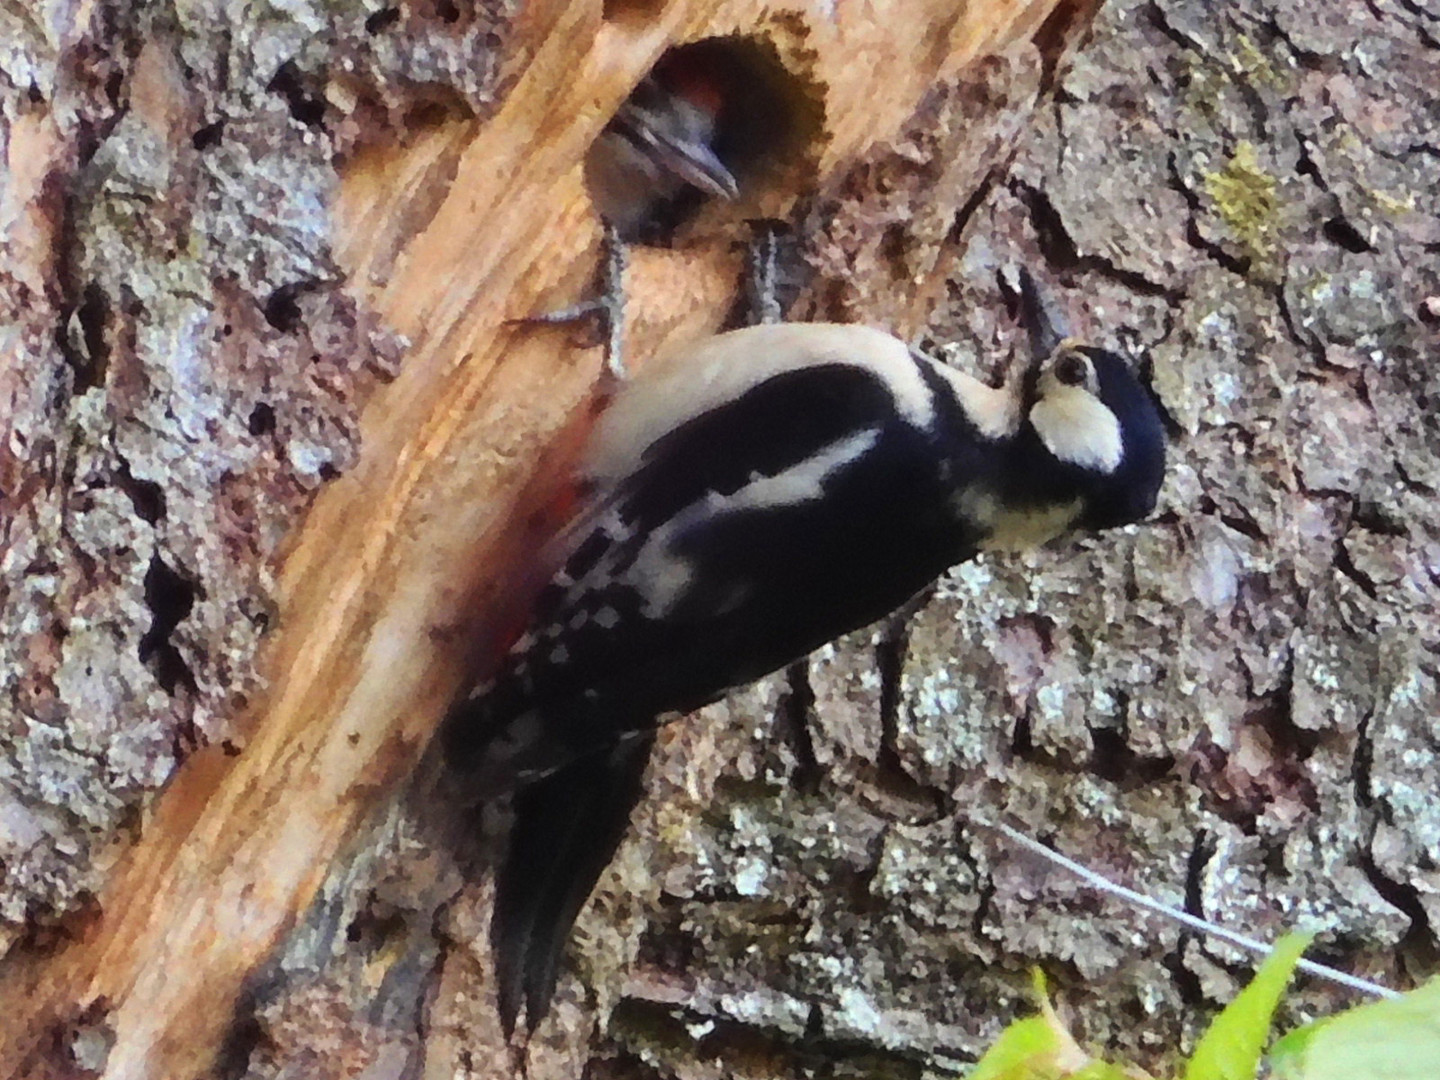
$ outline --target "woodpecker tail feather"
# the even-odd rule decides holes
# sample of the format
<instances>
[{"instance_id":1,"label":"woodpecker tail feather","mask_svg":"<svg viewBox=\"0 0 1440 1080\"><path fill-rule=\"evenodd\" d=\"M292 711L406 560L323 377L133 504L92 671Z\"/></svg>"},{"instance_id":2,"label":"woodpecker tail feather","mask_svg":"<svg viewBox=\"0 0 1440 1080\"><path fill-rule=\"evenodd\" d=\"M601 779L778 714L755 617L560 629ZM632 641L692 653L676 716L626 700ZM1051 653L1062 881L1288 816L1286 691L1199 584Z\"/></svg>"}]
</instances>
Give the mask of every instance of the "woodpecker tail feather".
<instances>
[{"instance_id":1,"label":"woodpecker tail feather","mask_svg":"<svg viewBox=\"0 0 1440 1080\"><path fill-rule=\"evenodd\" d=\"M514 818L506 856L497 876L497 893L491 925L492 950L496 961L500 1018L508 1038L513 1032L522 1003L525 1009L527 1034L532 1033L547 1012L557 982L560 960L573 924L604 868L608 865L627 830L632 811L643 793L643 774L656 736L652 730L625 737L605 753L584 757L521 789L513 799Z\"/></svg>"}]
</instances>

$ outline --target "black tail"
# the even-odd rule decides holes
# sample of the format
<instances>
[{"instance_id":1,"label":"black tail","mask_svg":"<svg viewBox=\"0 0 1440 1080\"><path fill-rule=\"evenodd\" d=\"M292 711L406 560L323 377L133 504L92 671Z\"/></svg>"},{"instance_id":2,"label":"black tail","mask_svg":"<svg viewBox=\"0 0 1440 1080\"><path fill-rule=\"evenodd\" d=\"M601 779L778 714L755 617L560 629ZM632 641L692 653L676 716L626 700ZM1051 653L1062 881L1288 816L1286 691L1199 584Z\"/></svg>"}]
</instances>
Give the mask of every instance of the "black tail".
<instances>
[{"instance_id":1,"label":"black tail","mask_svg":"<svg viewBox=\"0 0 1440 1080\"><path fill-rule=\"evenodd\" d=\"M491 925L492 950L496 960L500 1017L507 1035L512 1035L522 1002L525 1008L527 1032L533 1032L548 1010L558 976L560 959L575 920L604 868L608 865L625 834L633 809L643 793L642 778L655 737L653 730L628 736L604 754L586 756L523 788L514 795L514 820L503 865L497 875L497 893Z\"/></svg>"}]
</instances>

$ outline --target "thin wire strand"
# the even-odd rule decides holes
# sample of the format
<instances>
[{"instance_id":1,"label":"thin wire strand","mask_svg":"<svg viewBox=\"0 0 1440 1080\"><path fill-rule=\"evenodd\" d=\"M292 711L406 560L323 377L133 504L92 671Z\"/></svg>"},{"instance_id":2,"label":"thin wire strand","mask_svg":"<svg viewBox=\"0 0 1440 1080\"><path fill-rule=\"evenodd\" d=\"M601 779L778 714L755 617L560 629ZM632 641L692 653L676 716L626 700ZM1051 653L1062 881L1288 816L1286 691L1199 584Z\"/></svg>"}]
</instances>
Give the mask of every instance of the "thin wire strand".
<instances>
[{"instance_id":1,"label":"thin wire strand","mask_svg":"<svg viewBox=\"0 0 1440 1080\"><path fill-rule=\"evenodd\" d=\"M1122 899L1136 906L1165 915L1195 930L1220 938L1240 947L1267 956L1273 951L1271 946L1155 900L1145 895L1114 883L1095 872L1011 827L1001 823L972 818L975 823L995 831L1020 846L1071 872L1096 888ZM1300 959L1296 967L1309 973L1376 997L1394 999L1403 996L1397 991L1313 961Z\"/></svg>"}]
</instances>

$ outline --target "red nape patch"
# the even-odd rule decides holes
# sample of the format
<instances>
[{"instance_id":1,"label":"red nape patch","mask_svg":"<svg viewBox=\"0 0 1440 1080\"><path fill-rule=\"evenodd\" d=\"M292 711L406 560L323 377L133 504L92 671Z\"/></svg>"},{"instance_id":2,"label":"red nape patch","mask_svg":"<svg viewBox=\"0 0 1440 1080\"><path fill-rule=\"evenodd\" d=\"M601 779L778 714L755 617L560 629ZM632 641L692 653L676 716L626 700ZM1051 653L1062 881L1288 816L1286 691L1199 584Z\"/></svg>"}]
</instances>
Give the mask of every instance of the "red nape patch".
<instances>
[{"instance_id":1,"label":"red nape patch","mask_svg":"<svg viewBox=\"0 0 1440 1080\"><path fill-rule=\"evenodd\" d=\"M670 52L658 62L653 71L655 79L661 86L707 112L713 117L718 117L725 103L727 86L724 71L713 62L705 63L703 59L688 55L683 50Z\"/></svg>"}]
</instances>

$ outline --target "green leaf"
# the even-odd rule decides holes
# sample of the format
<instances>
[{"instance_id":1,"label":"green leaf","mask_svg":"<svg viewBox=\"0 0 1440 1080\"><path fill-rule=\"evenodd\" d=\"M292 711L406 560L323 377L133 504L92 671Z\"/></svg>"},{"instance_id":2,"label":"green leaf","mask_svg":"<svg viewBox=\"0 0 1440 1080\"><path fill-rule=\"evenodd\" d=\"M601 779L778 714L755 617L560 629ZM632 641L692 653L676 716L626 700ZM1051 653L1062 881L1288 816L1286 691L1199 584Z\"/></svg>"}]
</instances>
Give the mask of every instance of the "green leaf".
<instances>
[{"instance_id":1,"label":"green leaf","mask_svg":"<svg viewBox=\"0 0 1440 1080\"><path fill-rule=\"evenodd\" d=\"M1292 1031L1277 1043L1269 1059L1279 1080L1433 1080L1440 1075L1440 979L1436 979L1400 998L1363 1005Z\"/></svg>"},{"instance_id":2,"label":"green leaf","mask_svg":"<svg viewBox=\"0 0 1440 1080\"><path fill-rule=\"evenodd\" d=\"M1107 1062L1096 1060L1076 1072L1063 1074L1064 1080L1135 1080L1135 1076L1143 1074L1131 1072L1119 1066Z\"/></svg>"},{"instance_id":3,"label":"green leaf","mask_svg":"<svg viewBox=\"0 0 1440 1080\"><path fill-rule=\"evenodd\" d=\"M1131 1080L1137 1075L1090 1056L1075 1041L1058 1016L1048 997L1043 973L1038 968L1032 970L1033 989L1040 1011L1038 1015L1014 1021L1006 1028L969 1075L968 1080Z\"/></svg>"},{"instance_id":4,"label":"green leaf","mask_svg":"<svg viewBox=\"0 0 1440 1080\"><path fill-rule=\"evenodd\" d=\"M1200 1040L1185 1070L1185 1080L1254 1080L1269 1032L1274 1011L1304 950L1310 944L1311 936L1291 934L1278 942L1251 982L1216 1018Z\"/></svg>"},{"instance_id":5,"label":"green leaf","mask_svg":"<svg viewBox=\"0 0 1440 1080\"><path fill-rule=\"evenodd\" d=\"M1055 1075L1053 1063L1062 1046L1059 1034L1045 1016L1032 1016L1015 1021L1008 1025L970 1074L969 1080L1025 1080L1038 1075L1045 1075L1040 1069L1049 1068L1049 1075Z\"/></svg>"}]
</instances>

